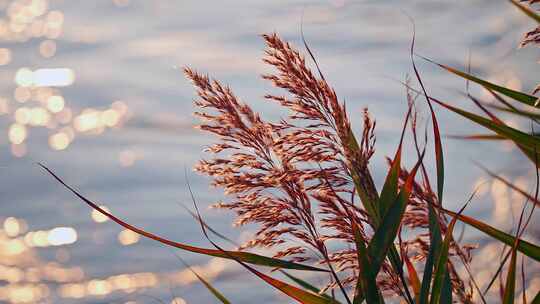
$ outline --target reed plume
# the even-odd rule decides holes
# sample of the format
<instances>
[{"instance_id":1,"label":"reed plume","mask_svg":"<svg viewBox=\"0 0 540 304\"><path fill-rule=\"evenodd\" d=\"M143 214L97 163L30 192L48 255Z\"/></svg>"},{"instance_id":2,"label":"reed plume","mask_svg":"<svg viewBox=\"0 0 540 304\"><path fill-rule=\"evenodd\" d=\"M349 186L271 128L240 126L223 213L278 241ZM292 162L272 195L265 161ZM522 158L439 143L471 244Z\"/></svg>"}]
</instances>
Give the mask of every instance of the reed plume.
<instances>
[{"instance_id":1,"label":"reed plume","mask_svg":"<svg viewBox=\"0 0 540 304\"><path fill-rule=\"evenodd\" d=\"M375 123L367 109L363 110L363 126L361 138L357 141L352 132L345 104L339 100L335 91L328 83L320 71L316 74L309 67L300 52L274 34L262 35L267 47L263 61L275 69L275 73L261 76L274 86L287 92L283 95L266 95L265 99L278 104L289 110L289 117L278 122L267 122L248 105L240 101L230 88L188 68L183 71L197 89L198 98L195 103L202 111L195 113L204 122L197 128L217 135L220 141L206 150L215 156L198 162L194 170L213 178L213 185L224 189L230 200L217 203L215 207L233 210L237 215L234 225L257 224L258 228L253 238L242 245L241 249L260 247L278 249L274 256L297 262L312 260L336 268L345 285L355 285L359 269L352 226L356 223L364 240L370 241L375 227L366 206L375 207L379 197L369 169L369 162L375 152ZM404 218L403 225L412 229L428 229L427 196L432 200L433 193L415 184L414 196ZM403 295L403 286L395 270L386 261L377 280L381 289L388 294ZM424 259L430 240L425 238L427 230L414 239L400 243L407 252L414 252L414 260ZM463 288L464 284L457 274L452 277L456 289ZM326 288L336 287L337 280L331 280ZM336 241L331 249L326 246L328 241ZM444 228L447 223L440 218ZM459 248L454 242L452 248Z\"/></svg>"}]
</instances>

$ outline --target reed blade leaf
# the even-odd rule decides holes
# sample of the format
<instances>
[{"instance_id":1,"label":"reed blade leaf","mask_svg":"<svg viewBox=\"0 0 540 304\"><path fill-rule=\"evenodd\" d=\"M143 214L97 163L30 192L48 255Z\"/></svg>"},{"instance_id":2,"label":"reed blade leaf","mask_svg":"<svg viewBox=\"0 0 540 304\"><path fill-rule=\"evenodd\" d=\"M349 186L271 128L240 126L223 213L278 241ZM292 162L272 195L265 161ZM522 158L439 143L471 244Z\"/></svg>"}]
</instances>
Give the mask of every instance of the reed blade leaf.
<instances>
[{"instance_id":1,"label":"reed blade leaf","mask_svg":"<svg viewBox=\"0 0 540 304\"><path fill-rule=\"evenodd\" d=\"M188 263L184 261L181 257L177 256L177 257L186 268L209 290L221 303L226 304L231 304L231 302L220 292L210 283L203 277L196 272Z\"/></svg>"},{"instance_id":2,"label":"reed blade leaf","mask_svg":"<svg viewBox=\"0 0 540 304\"><path fill-rule=\"evenodd\" d=\"M361 235L356 223L353 223L353 231L356 245L358 262L360 267L357 284L357 289L353 300L353 304L359 304L365 299L369 303L385 303L377 284L376 279L377 274L373 271L371 262L365 244L365 242ZM359 291L358 287L362 287Z\"/></svg>"},{"instance_id":3,"label":"reed blade leaf","mask_svg":"<svg viewBox=\"0 0 540 304\"><path fill-rule=\"evenodd\" d=\"M540 15L539 15L534 11L528 7L519 3L518 1L514 0L509 0L511 3L528 16L537 22L540 23Z\"/></svg>"},{"instance_id":4,"label":"reed blade leaf","mask_svg":"<svg viewBox=\"0 0 540 304\"><path fill-rule=\"evenodd\" d=\"M437 256L434 267L435 271L434 271L430 303L434 304L443 303L452 303L452 295L448 269L447 265L450 247L450 245L453 239L453 230L458 219L458 218L466 207L466 204L453 218L446 231L445 238L441 245L438 256Z\"/></svg>"},{"instance_id":5,"label":"reed blade leaf","mask_svg":"<svg viewBox=\"0 0 540 304\"><path fill-rule=\"evenodd\" d=\"M395 248L393 244L400 226L406 207L408 203L415 176L423 160L424 153L422 153L421 157L411 171L400 191L396 200L390 207L387 212L380 225L377 229L369 243L367 248L368 254L371 264L371 268L374 274L377 275L388 252L391 248Z\"/></svg>"},{"instance_id":6,"label":"reed blade leaf","mask_svg":"<svg viewBox=\"0 0 540 304\"><path fill-rule=\"evenodd\" d=\"M440 105L472 121L489 129L503 137L512 140L520 148L529 159L534 160L536 159L534 154L540 152L540 138L523 132L505 125L496 123L491 120L486 118L450 105L434 98L430 98Z\"/></svg>"},{"instance_id":7,"label":"reed blade leaf","mask_svg":"<svg viewBox=\"0 0 540 304\"><path fill-rule=\"evenodd\" d=\"M517 241L516 247L518 251L531 258L540 263L540 247L536 245L521 239L517 240L514 236L499 230L485 223L473 218L463 215L464 214L457 215L457 213L448 210L440 209L445 213L451 216L457 216L459 220L473 227L498 240L510 246L514 246L515 242Z\"/></svg>"},{"instance_id":8,"label":"reed blade leaf","mask_svg":"<svg viewBox=\"0 0 540 304\"><path fill-rule=\"evenodd\" d=\"M443 64L438 63L428 58L422 56L418 56L425 60L434 64L448 71L449 72L468 80L476 83L486 88L486 89L494 91L513 99L517 101L530 106L536 107L538 106L536 103L538 99L537 97L529 94L514 90L501 86L495 84L482 79L465 72L459 70Z\"/></svg>"},{"instance_id":9,"label":"reed blade leaf","mask_svg":"<svg viewBox=\"0 0 540 304\"><path fill-rule=\"evenodd\" d=\"M515 295L516 268L517 260L517 252L516 248L512 248L512 255L510 261L510 263L507 275L506 280L502 303L505 304L510 304L514 303Z\"/></svg>"},{"instance_id":10,"label":"reed blade leaf","mask_svg":"<svg viewBox=\"0 0 540 304\"><path fill-rule=\"evenodd\" d=\"M420 294L421 285L418 274L414 266L408 257L406 253L402 253L402 257L407 268L407 270L409 278L415 297L415 299L418 299Z\"/></svg>"},{"instance_id":11,"label":"reed blade leaf","mask_svg":"<svg viewBox=\"0 0 540 304\"><path fill-rule=\"evenodd\" d=\"M316 287L308 282L290 274L290 273L283 271L281 271L281 273L294 282L304 289L320 295L330 300L333 298L326 294L322 293L320 293L320 289Z\"/></svg>"},{"instance_id":12,"label":"reed blade leaf","mask_svg":"<svg viewBox=\"0 0 540 304\"><path fill-rule=\"evenodd\" d=\"M436 257L439 255L442 240L441 233L436 213L434 207L428 204L429 212L429 224L430 242L430 246L424 269L420 292L418 300L418 304L424 304L428 303L428 300L433 273L433 269Z\"/></svg>"}]
</instances>

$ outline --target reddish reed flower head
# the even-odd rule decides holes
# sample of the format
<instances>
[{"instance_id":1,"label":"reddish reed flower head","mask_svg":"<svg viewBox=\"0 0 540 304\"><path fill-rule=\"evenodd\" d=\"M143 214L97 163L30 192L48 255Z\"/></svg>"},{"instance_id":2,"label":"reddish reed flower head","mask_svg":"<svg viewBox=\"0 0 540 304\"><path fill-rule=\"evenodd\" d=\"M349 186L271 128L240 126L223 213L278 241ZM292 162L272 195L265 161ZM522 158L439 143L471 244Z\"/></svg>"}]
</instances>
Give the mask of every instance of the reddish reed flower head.
<instances>
[{"instance_id":1,"label":"reddish reed flower head","mask_svg":"<svg viewBox=\"0 0 540 304\"><path fill-rule=\"evenodd\" d=\"M358 192L364 194L359 199L377 202L378 195L369 170L369 162L375 151L375 122L365 108L363 112L363 128L360 140L354 138L345 106L319 70L316 74L308 67L305 59L297 50L274 34L263 35L267 47L263 61L275 69L275 73L263 75L272 85L285 91L284 95L265 95L267 101L276 102L289 111L289 117L278 122L267 122L236 96L229 87L187 68L184 72L197 88L198 99L194 103L202 110L195 114L203 120L200 129L215 134L220 140L206 150L213 157L199 162L194 169L213 178L213 185L224 189L229 199L214 206L232 210L238 214L234 224L241 225L252 223L258 227L253 238L243 244L242 248L260 247L275 248L275 257L299 261L315 260L336 269L345 284L355 285L359 269L352 226L358 225L362 238L369 241L373 232L372 223L366 212L357 201ZM418 237L401 243L404 249L414 253L414 259L426 258L429 241L427 234L427 204L436 198L432 191L415 184L413 196L402 225L411 229L422 229ZM403 295L398 273L385 262L377 279L382 290L390 294ZM463 282L453 274L456 288L463 287ZM332 279L326 288L335 288L337 281ZM408 172L403 169L401 179L406 178ZM458 246L454 243L455 253L459 255ZM445 219L441 217L441 224L446 225ZM332 240L332 247L326 246Z\"/></svg>"}]
</instances>

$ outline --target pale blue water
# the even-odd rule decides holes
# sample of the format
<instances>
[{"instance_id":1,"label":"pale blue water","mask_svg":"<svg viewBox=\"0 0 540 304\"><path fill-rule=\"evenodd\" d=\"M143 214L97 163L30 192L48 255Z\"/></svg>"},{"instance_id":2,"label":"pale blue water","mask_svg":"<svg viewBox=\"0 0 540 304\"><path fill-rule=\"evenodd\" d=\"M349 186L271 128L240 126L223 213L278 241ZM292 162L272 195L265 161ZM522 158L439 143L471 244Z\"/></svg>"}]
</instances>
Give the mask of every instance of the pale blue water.
<instances>
[{"instance_id":1,"label":"pale blue water","mask_svg":"<svg viewBox=\"0 0 540 304\"><path fill-rule=\"evenodd\" d=\"M0 207L0 221L9 216L26 220L30 230L68 226L76 228L79 238L75 244L61 247L69 252L70 258L64 265L83 267L86 281L126 273L151 272L159 274L180 271L184 268L170 252L154 242L143 240L133 246L122 246L117 242L118 226L110 222L99 224L91 220L90 210L40 169L34 162L43 162L83 193L107 206L116 214L134 224L174 240L207 246L197 224L177 203L190 204L184 173L187 167L189 180L202 207L221 198L220 190L208 190L209 180L189 170L204 155L200 152L213 138L193 129L193 90L178 67L189 66L212 75L233 87L236 94L273 120L284 114L261 98L269 87L258 75L269 70L260 61L264 46L260 34L274 31L300 46L300 25L303 18L304 32L326 75L342 99L347 100L350 116L357 128L361 122L359 116L363 107L368 106L377 121L377 153L371 165L380 186L386 166L383 156L391 154L397 143L399 129L405 108L404 89L397 81L412 71L409 55L412 27L406 13L416 22L416 52L441 62L463 67L471 50L473 71L483 76L505 75L495 80L503 83L521 78L520 90L531 90L539 77L537 48L515 50L520 38L533 24L505 1L234 1L225 3L210 1L130 1L124 8L109 1L57 1L49 2L49 9L64 13L63 34L56 39L56 55L46 59L39 55L38 47L43 38L35 38L25 42L0 41L0 47L11 49L11 63L0 67L0 96L8 99L11 112L0 117ZM22 159L12 156L7 135L16 107L27 106L14 101L14 74L20 67L39 68L71 68L75 74L74 85L59 89L69 107L78 112L87 107L106 109L115 99L124 101L133 116L120 128L108 129L98 135L77 134L74 141L63 151L52 151L46 140L53 131L42 128L30 128L26 141L27 153ZM517 150L508 151L502 143L469 143L446 139L447 182L446 197L450 208L457 208L466 200L481 172L470 160L477 160L514 178L530 171L528 164ZM144 303L154 302L151 298L136 297L137 293L152 295L169 304L172 297L181 297L188 303L211 303L215 302L199 283L175 284L160 278L158 286L130 293L114 292L104 296L88 296L81 299L62 298L57 293L58 283L52 283L44 303L123 303L129 300ZM282 297L227 262L215 283L234 303L251 303L255 296L259 303L284 302ZM419 59L418 64L430 94L470 108L470 103L459 94L466 87L462 81ZM441 109L437 109L443 134L459 134L484 131ZM203 215L214 227L236 239L241 238L241 230L231 228L231 213L205 210ZM493 205L488 194L469 206L468 213L492 218ZM38 265L54 260L59 247L32 250ZM129 150L139 157L130 167L120 166L119 155ZM208 258L186 253L180 253L190 264L205 264ZM15 259L11 263L24 268L26 264ZM0 1L5 12L11 1ZM424 107L422 117L428 118Z\"/></svg>"}]
</instances>

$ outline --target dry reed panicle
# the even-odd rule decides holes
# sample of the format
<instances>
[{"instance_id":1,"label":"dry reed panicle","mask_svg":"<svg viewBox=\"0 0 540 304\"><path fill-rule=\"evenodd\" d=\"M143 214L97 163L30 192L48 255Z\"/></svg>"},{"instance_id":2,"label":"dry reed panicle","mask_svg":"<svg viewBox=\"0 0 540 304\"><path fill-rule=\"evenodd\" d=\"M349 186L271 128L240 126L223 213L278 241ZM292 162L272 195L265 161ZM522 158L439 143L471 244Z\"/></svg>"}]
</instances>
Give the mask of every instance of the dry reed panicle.
<instances>
[{"instance_id":1,"label":"dry reed panicle","mask_svg":"<svg viewBox=\"0 0 540 304\"><path fill-rule=\"evenodd\" d=\"M370 221L364 209L355 200L361 192L366 194L359 199L377 201L378 194L368 168L369 162L375 151L375 123L365 108L364 113L362 137L354 149L350 144L353 137L345 105L339 101L335 92L320 73L317 77L307 65L304 57L289 44L283 41L275 34L263 35L267 47L264 62L274 67L277 73L262 76L275 86L289 92L284 96L266 95L267 100L278 103L290 111L289 117L276 123L266 122L246 104L241 102L227 86L187 68L184 72L197 88L198 99L194 103L203 111L195 113L204 121L199 128L217 135L221 140L206 150L215 156L197 163L196 170L213 178L213 185L224 189L230 200L216 204L216 207L233 210L237 213L236 225L257 224L258 228L253 238L240 247L244 248L263 247L277 249L274 256L295 261L313 260L323 264L331 263L339 272L344 284L354 284L359 270L352 225L358 222L362 238L369 240L373 231ZM416 260L426 258L429 242L427 231L428 211L427 203L436 198L431 190L415 183L414 194L402 225L411 229L425 229L421 234L413 234L414 238L400 242L406 252L412 252ZM401 284L397 273L386 262L378 279L379 287L388 294L402 295ZM453 271L454 287L467 297L463 280ZM471 257L454 242L453 255L463 255L468 262ZM332 251L326 247L329 240L333 241ZM335 281L329 283L328 288L334 287ZM442 226L446 229L445 221L441 218ZM363 188L359 192L355 185Z\"/></svg>"}]
</instances>

